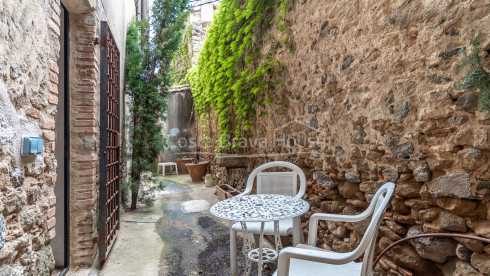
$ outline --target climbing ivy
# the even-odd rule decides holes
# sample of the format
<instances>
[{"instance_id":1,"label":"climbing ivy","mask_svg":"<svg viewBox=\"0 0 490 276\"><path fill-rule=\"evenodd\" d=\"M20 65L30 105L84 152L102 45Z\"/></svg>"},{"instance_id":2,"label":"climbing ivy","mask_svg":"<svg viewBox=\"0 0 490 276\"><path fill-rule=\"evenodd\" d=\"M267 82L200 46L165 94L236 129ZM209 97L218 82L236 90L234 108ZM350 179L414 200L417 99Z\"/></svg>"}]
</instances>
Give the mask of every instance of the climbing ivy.
<instances>
[{"instance_id":1,"label":"climbing ivy","mask_svg":"<svg viewBox=\"0 0 490 276\"><path fill-rule=\"evenodd\" d=\"M460 84L456 85L456 89L469 89L473 93L478 93L479 99L479 110L487 112L487 116L490 116L490 74L482 67L480 59L479 54L481 43L477 37L472 40L472 50L468 56L467 51L465 46L460 50L460 54L462 58L462 62L460 65L461 68L469 67L466 74L463 78Z\"/></svg>"},{"instance_id":2,"label":"climbing ivy","mask_svg":"<svg viewBox=\"0 0 490 276\"><path fill-rule=\"evenodd\" d=\"M174 85L181 85L187 83L185 78L188 72L192 65L191 63L193 50L191 40L192 42L192 24L190 24L183 30L183 38L180 44L176 54L172 62L172 77Z\"/></svg>"},{"instance_id":3,"label":"climbing ivy","mask_svg":"<svg viewBox=\"0 0 490 276\"><path fill-rule=\"evenodd\" d=\"M256 114L256 108L260 105L265 105L271 102L275 90L283 84L271 81L273 74L282 68L280 62L272 53L283 43L288 43L286 38L274 43L267 53L261 54L263 43L262 37L271 26L276 23L280 32L284 33L286 29L284 19L286 15L287 0L223 0L207 32L207 36L198 58L197 65L189 71L187 78L191 85L196 110L200 114L202 121L205 121L207 112L212 111L216 113L218 120L218 138L216 152L236 149L238 141L252 125L252 116Z\"/></svg>"}]
</instances>

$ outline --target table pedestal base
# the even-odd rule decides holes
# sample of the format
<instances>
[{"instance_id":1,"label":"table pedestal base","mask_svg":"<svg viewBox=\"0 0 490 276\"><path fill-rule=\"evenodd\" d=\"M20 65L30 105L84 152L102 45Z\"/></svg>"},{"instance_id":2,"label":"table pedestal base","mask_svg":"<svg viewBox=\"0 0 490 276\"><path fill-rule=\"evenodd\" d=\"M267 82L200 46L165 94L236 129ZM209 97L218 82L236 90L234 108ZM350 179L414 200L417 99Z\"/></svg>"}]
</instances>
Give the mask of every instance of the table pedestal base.
<instances>
[{"instance_id":1,"label":"table pedestal base","mask_svg":"<svg viewBox=\"0 0 490 276\"><path fill-rule=\"evenodd\" d=\"M243 231L245 235L244 241L243 252L246 258L247 275L251 275L250 274L252 266L252 262L256 262L258 266L258 276L262 276L263 266L264 263L269 263L275 261L278 257L278 252L283 248L281 242L279 232L279 221L274 221L274 233L276 246L276 250L268 248L263 248L264 222L261 222L261 229L259 239L259 248L252 249L252 243L250 240L250 236L247 229L246 222L240 222Z\"/></svg>"}]
</instances>

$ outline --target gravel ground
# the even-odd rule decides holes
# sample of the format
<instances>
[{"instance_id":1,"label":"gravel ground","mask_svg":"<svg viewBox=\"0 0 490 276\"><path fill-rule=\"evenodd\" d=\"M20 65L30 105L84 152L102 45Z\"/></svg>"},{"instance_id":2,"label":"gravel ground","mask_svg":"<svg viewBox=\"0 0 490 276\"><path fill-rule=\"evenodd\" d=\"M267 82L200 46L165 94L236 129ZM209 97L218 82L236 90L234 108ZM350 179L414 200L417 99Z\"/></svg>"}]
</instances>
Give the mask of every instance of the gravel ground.
<instances>
[{"instance_id":1,"label":"gravel ground","mask_svg":"<svg viewBox=\"0 0 490 276\"><path fill-rule=\"evenodd\" d=\"M166 245L162 254L159 275L206 275L213 276L230 275L229 228L227 222L215 218L207 211L192 213L184 213L178 206L185 201L201 199L189 193L195 184L184 184L166 180L166 192L163 196L163 209L164 215L156 225L156 231L162 238ZM245 258L241 251L243 240L238 236L238 275L245 275ZM275 264L265 265L263 276L272 275L276 268ZM251 275L257 275L257 267L254 263ZM214 195L214 189L210 191Z\"/></svg>"}]
</instances>

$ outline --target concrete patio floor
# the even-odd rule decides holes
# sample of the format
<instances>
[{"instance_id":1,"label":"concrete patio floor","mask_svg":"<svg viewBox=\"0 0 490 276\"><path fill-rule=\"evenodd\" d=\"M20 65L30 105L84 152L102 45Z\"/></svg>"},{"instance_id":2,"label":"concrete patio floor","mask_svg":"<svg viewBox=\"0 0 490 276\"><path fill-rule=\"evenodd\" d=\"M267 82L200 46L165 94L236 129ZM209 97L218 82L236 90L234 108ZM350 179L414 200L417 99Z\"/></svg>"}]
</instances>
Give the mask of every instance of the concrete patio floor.
<instances>
[{"instance_id":1,"label":"concrete patio floor","mask_svg":"<svg viewBox=\"0 0 490 276\"><path fill-rule=\"evenodd\" d=\"M159 179L164 181L165 188L159 194L154 206L150 208L140 204L136 211L124 213L121 218L121 231L108 259L101 268L82 269L72 268L67 275L73 276L98 275L104 276L115 275L156 275L169 276L192 275L230 275L229 268L229 226L227 222L215 218L209 211L210 206L218 201L215 191L215 187L208 188L202 183L192 183L188 175L174 175ZM239 275L245 274L245 266L244 257L241 253L242 240L239 236L238 255ZM276 265L271 265L270 269L265 269L263 275L272 275ZM257 275L257 266L254 264L251 275Z\"/></svg>"}]
</instances>

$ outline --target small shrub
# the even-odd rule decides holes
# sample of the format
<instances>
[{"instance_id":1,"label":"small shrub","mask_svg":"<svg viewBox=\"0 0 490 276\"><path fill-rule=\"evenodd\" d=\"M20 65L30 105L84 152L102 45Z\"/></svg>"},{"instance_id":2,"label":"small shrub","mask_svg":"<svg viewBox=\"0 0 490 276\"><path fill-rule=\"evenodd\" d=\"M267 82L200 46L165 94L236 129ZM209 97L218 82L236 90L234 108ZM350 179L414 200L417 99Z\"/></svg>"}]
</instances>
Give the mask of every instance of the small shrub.
<instances>
[{"instance_id":1,"label":"small shrub","mask_svg":"<svg viewBox=\"0 0 490 276\"><path fill-rule=\"evenodd\" d=\"M461 83L457 84L455 88L459 90L463 89L467 89L473 93L477 93L479 97L479 110L486 112L488 117L490 114L490 74L483 68L479 54L480 50L481 44L478 38L474 38L472 41L472 49L470 53L471 54L467 54L467 50L465 46L460 50L460 54L462 58L462 62L459 66L462 68L468 67L466 74L463 78Z\"/></svg>"}]
</instances>

